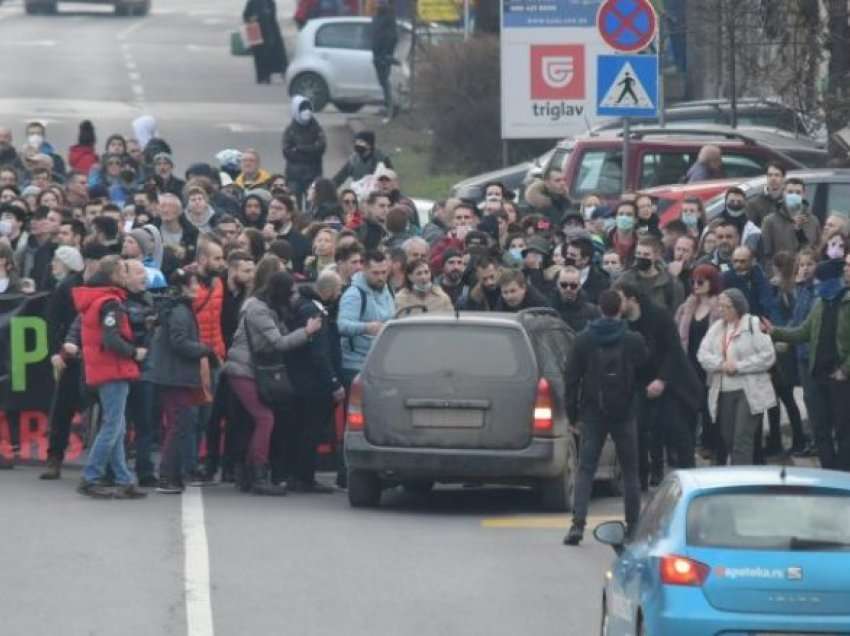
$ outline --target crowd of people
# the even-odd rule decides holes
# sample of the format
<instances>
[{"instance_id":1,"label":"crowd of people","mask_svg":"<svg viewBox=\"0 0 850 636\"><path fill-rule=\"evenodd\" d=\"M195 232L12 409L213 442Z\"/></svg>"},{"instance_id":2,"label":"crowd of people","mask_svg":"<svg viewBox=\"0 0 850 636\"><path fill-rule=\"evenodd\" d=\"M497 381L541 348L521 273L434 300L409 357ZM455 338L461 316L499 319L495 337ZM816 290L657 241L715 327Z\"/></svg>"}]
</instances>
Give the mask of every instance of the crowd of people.
<instances>
[{"instance_id":1,"label":"crowd of people","mask_svg":"<svg viewBox=\"0 0 850 636\"><path fill-rule=\"evenodd\" d=\"M821 223L805 201L805 184L770 164L766 190L750 201L738 187L727 190L723 212L709 220L700 199L685 199L679 217L661 225L654 199L641 193L624 192L613 204L594 194L571 202L562 173L553 169L518 199L500 183L487 184L483 202L443 199L423 220L370 130L354 135L351 155L335 176L323 174L324 135L307 99L297 97L282 147L283 173L270 173L255 150L225 150L176 176L171 148L148 115L133 121L134 137L112 134L99 150L91 121L80 124L78 142L63 158L47 140L45 125L34 121L26 126L26 143L16 148L9 128L0 131L0 293L48 292L49 347L57 382L51 405L47 480L60 477L73 416L97 401L102 416L78 490L92 497L141 498L148 487L177 494L187 485L234 480L242 490L267 495L332 490L315 479L318 442L335 438L333 421L384 322L412 312L499 311L550 307L580 336L567 367L569 416L582 435L574 540L582 534L589 487L607 433L617 442L627 493L627 521L634 522L641 490L660 483L666 467L691 467L698 453L716 464L760 463L779 453L818 457L823 467L850 470L848 375L850 371L850 261L846 215L835 212ZM779 402L790 417L791 446L784 448ZM793 395L801 385L809 418L804 423ZM134 470L128 469L124 446L129 421ZM341 465L336 485L346 486ZM614 378L623 390L608 390Z\"/></svg>"}]
</instances>

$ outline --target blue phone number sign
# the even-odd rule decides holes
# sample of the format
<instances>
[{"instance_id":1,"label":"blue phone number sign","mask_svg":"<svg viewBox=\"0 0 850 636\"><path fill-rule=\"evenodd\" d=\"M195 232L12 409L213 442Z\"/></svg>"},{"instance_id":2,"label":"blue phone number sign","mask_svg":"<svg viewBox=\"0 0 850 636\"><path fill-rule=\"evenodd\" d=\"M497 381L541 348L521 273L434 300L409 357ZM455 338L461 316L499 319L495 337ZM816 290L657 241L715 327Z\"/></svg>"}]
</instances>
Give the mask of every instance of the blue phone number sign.
<instances>
[{"instance_id":1,"label":"blue phone number sign","mask_svg":"<svg viewBox=\"0 0 850 636\"><path fill-rule=\"evenodd\" d=\"M602 0L503 0L503 28L554 27L595 27L597 13Z\"/></svg>"}]
</instances>

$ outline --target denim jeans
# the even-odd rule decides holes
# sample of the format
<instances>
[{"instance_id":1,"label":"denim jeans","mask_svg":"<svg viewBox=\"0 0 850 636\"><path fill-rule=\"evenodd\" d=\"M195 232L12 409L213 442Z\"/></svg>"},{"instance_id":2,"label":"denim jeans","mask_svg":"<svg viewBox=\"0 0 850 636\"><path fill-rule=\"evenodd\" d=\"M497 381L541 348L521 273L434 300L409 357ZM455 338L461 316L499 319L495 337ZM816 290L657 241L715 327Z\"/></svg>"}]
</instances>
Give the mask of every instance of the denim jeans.
<instances>
[{"instance_id":1,"label":"denim jeans","mask_svg":"<svg viewBox=\"0 0 850 636\"><path fill-rule=\"evenodd\" d=\"M135 472L139 478L154 476L154 465L151 457L154 433L153 424L154 401L155 393L153 383L140 380L130 384L130 389L127 401L127 416L132 423L134 431L135 463Z\"/></svg>"},{"instance_id":2,"label":"denim jeans","mask_svg":"<svg viewBox=\"0 0 850 636\"><path fill-rule=\"evenodd\" d=\"M116 483L123 486L132 484L134 480L126 462L124 443L126 428L125 410L130 384L125 381L116 381L103 384L97 388L102 411L101 427L89 453L88 461L82 474L86 481L92 482L103 478L108 465L112 468Z\"/></svg>"},{"instance_id":3,"label":"denim jeans","mask_svg":"<svg viewBox=\"0 0 850 636\"><path fill-rule=\"evenodd\" d=\"M183 440L182 447L183 458L182 463L184 474L188 475L195 471L198 466L200 446L213 410L213 403L193 407L191 423ZM220 373L220 369L212 369L211 374L211 389L214 396L217 388Z\"/></svg>"}]
</instances>

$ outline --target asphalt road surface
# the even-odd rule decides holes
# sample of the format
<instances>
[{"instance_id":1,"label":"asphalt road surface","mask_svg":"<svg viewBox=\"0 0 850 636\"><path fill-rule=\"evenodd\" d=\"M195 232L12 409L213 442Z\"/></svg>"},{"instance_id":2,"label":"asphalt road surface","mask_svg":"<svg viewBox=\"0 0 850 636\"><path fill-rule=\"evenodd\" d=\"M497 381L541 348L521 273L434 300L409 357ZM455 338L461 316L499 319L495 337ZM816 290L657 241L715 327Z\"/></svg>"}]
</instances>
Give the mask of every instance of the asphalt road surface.
<instances>
[{"instance_id":1,"label":"asphalt road surface","mask_svg":"<svg viewBox=\"0 0 850 636\"><path fill-rule=\"evenodd\" d=\"M380 510L351 510L343 493L324 495L291 494L281 499L243 495L226 485L190 490L182 496L152 495L145 501L95 501L74 493L79 470L67 470L60 482L39 482L37 467L20 467L0 474L0 499L3 539L0 543L0 611L3 636L212 636L273 635L322 636L587 635L597 633L602 576L614 553L590 539L576 549L560 545L568 523L566 515L540 514L530 490L441 488L424 498L393 490ZM591 523L620 514L620 502L599 498L593 503Z\"/></svg>"},{"instance_id":2,"label":"asphalt road surface","mask_svg":"<svg viewBox=\"0 0 850 636\"><path fill-rule=\"evenodd\" d=\"M7 0L0 5L0 59L4 59L0 97L0 124L12 128L17 146L23 143L25 121L38 118L48 124L47 137L64 157L76 138L78 122L89 117L95 123L100 151L110 133L132 134L131 121L140 114L152 114L159 120L161 133L172 146L180 175L192 161L211 161L220 149L256 147L261 153L264 166L274 171L282 170L281 133L290 120L288 92L278 75L273 85L257 86L251 57L232 57L228 37L240 24L243 0L154 0L151 14L146 18L115 17L109 5L61 3L58 16L25 16L21 0ZM344 115L331 111L318 116L329 138L324 171L336 170L350 151L350 135ZM278 0L279 14L288 18L294 13L294 0ZM295 31L293 22L285 21L284 37L291 46Z\"/></svg>"},{"instance_id":3,"label":"asphalt road surface","mask_svg":"<svg viewBox=\"0 0 850 636\"><path fill-rule=\"evenodd\" d=\"M591 634L597 630L601 579L613 553L589 541L579 549L564 549L560 542L568 523L566 516L540 514L529 491L499 489L447 489L419 499L394 492L380 511L351 511L344 495L292 495L280 500L241 495L225 485L174 497L155 495L141 502L93 501L74 493L80 470L68 469L60 482L40 482L35 466L0 472L0 635L5 636L281 636L512 635ZM108 7L62 4L59 16L25 16L21 0L7 0L0 7L0 54L3 60L0 124L13 128L17 145L23 141L24 122L34 118L47 121L49 139L63 155L74 141L79 120L93 119L101 146L110 132L130 133L132 119L143 112L155 115L182 171L193 160L211 161L219 149L257 147L271 171L281 169L280 134L290 117L284 85L256 86L250 58L231 58L227 38L238 23L242 0L156 0L149 18L115 18ZM344 115L330 113L319 116L329 137L328 172L340 165L351 143ZM620 514L620 502L597 499L591 512L599 518ZM278 0L280 15L292 16L294 0Z\"/></svg>"}]
</instances>

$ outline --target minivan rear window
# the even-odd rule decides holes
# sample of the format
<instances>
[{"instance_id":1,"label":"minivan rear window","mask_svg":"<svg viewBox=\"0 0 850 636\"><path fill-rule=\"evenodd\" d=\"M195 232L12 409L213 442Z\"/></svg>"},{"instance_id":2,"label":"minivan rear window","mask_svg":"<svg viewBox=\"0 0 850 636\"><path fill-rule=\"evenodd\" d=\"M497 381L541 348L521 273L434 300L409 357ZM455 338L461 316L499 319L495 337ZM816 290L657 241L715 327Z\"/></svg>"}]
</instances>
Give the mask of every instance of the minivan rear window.
<instances>
[{"instance_id":1,"label":"minivan rear window","mask_svg":"<svg viewBox=\"0 0 850 636\"><path fill-rule=\"evenodd\" d=\"M755 492L703 495L690 502L687 517L687 541L690 546L741 549L790 550L850 550L850 496L815 490L799 489L795 492L787 490L777 491L768 488Z\"/></svg>"},{"instance_id":2,"label":"minivan rear window","mask_svg":"<svg viewBox=\"0 0 850 636\"><path fill-rule=\"evenodd\" d=\"M380 349L375 352L381 374L392 376L429 375L448 372L485 378L509 378L525 372L531 367L529 347L519 331L513 329L478 326L462 327L451 325L412 325L406 326L402 323L387 330L380 340Z\"/></svg>"}]
</instances>

